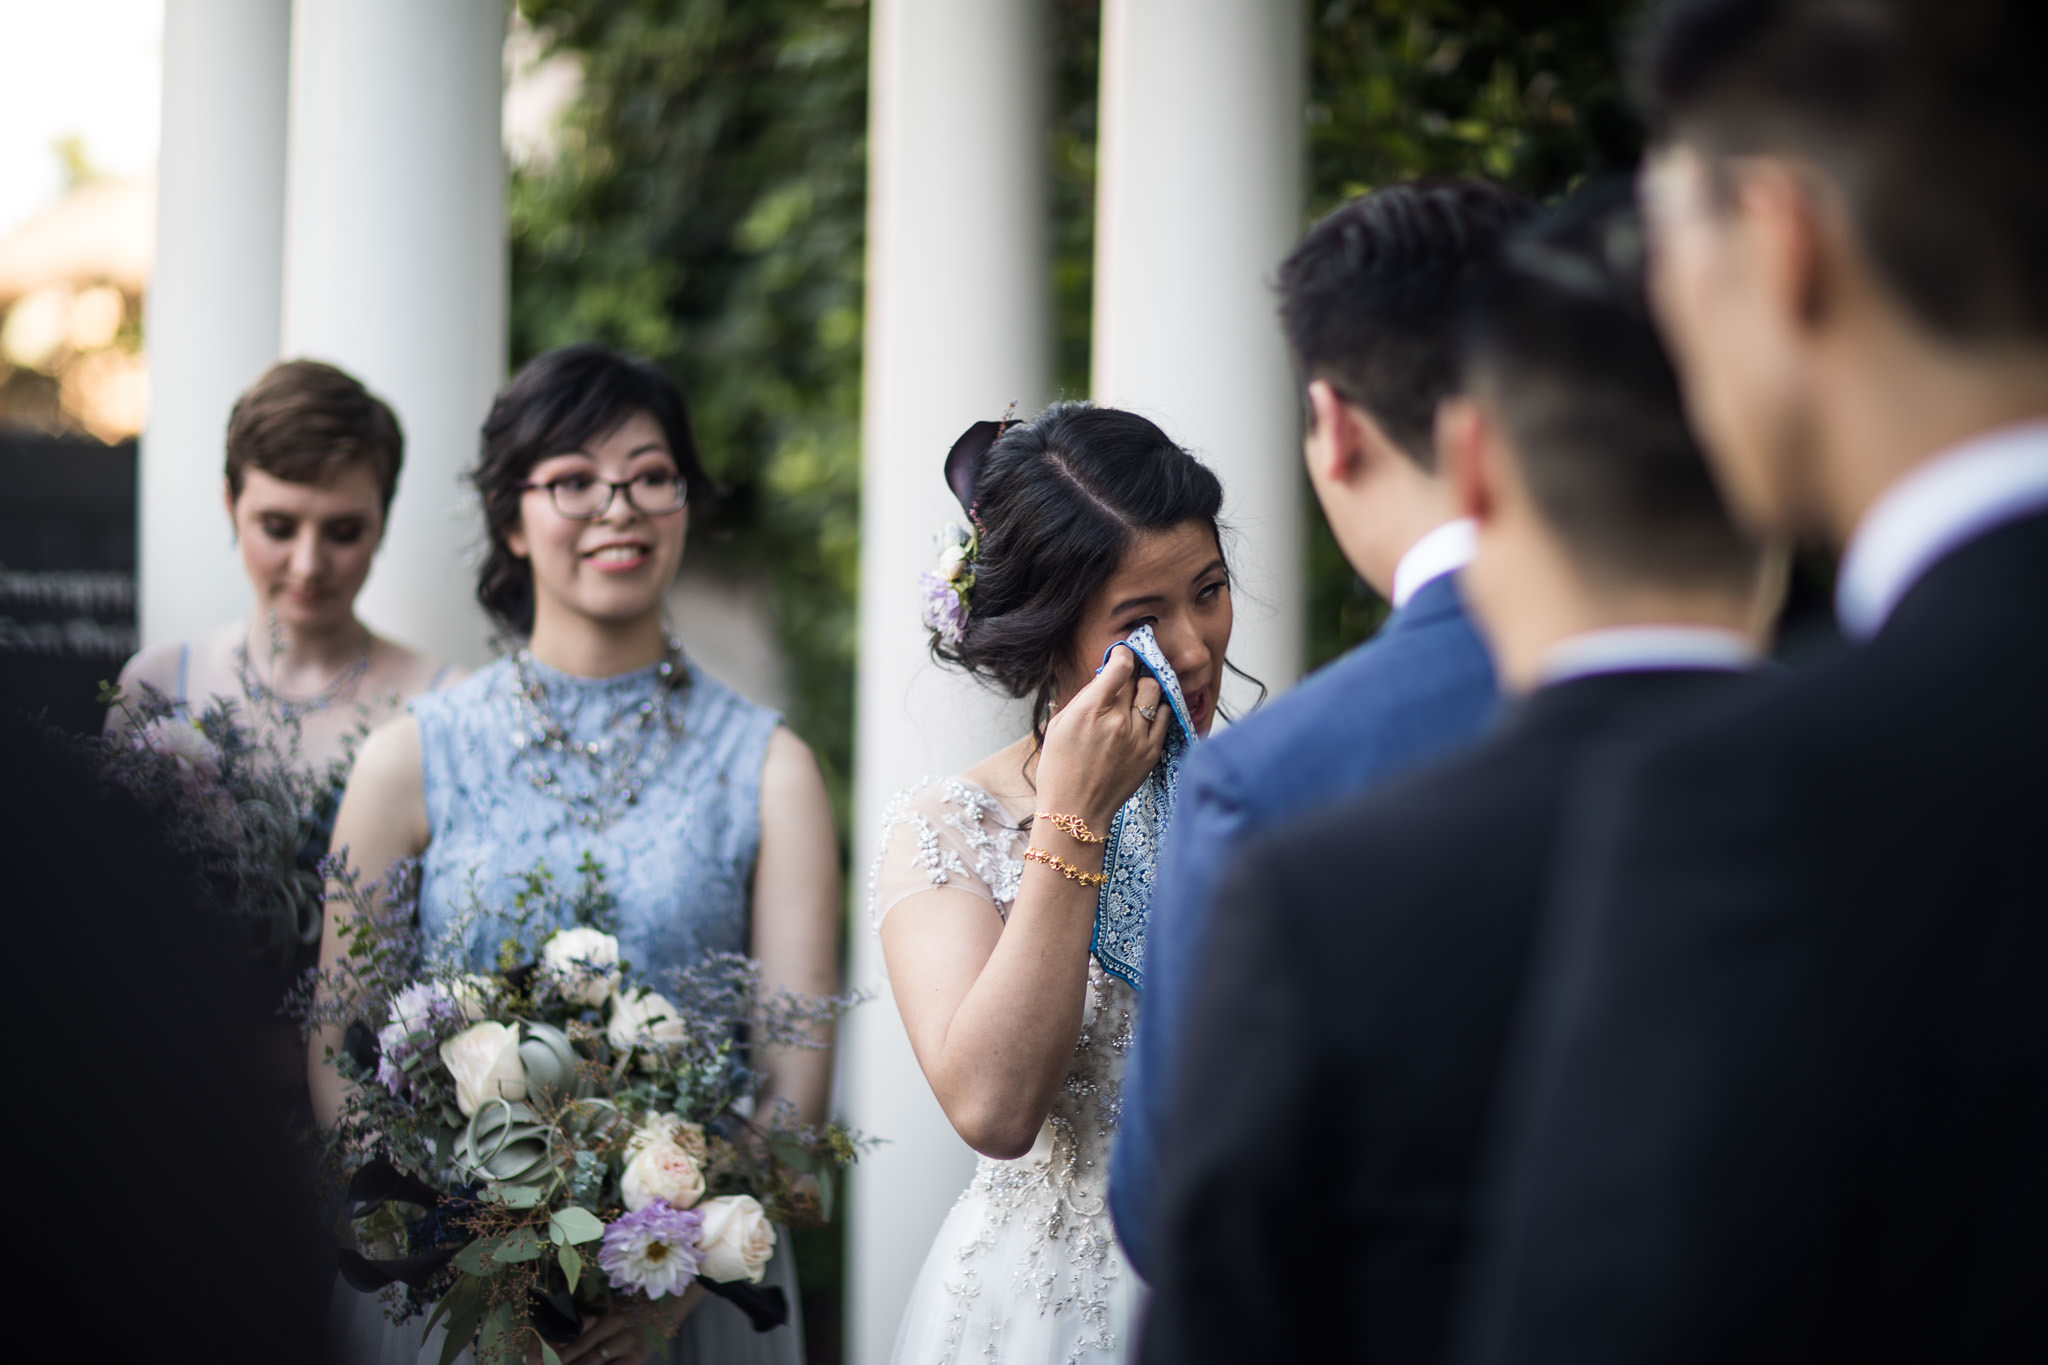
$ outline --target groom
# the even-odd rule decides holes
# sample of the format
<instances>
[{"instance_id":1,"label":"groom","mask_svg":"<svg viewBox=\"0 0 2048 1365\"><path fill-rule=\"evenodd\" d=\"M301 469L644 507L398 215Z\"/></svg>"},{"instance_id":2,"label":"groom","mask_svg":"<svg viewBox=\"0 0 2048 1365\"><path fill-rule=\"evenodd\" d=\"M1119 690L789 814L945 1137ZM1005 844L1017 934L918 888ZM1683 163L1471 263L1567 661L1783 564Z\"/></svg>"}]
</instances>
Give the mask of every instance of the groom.
<instances>
[{"instance_id":1,"label":"groom","mask_svg":"<svg viewBox=\"0 0 2048 1365\"><path fill-rule=\"evenodd\" d=\"M2048 657L2048 176L2048 96L2017 0L1696 0L1668 6L1646 49L1654 151L1645 180L1655 297L1709 455L1750 523L1843 546L1836 612L1853 646L1824 664L1765 682L1740 704L1646 751L1599 791L1580 853L1584 892L1562 902L1558 961L1531 1016L1525 1085L1505 1128L1503 1187L1469 1358L1492 1363L2048 1361Z\"/></svg>"},{"instance_id":2,"label":"groom","mask_svg":"<svg viewBox=\"0 0 2048 1365\"><path fill-rule=\"evenodd\" d=\"M1345 559L1396 609L1376 637L1192 753L1151 901L1142 1021L1125 1076L1110 1181L1111 1210L1127 1255L1147 1275L1157 1256L1155 1172L1169 1151L1165 1111L1194 1001L1190 979L1215 921L1235 912L1215 896L1219 870L1245 840L1321 803L1345 797L1474 737L1495 701L1492 668L1459 599L1452 575L1470 558L1472 526L1456 514L1432 437L1439 402L1454 390L1452 336L1456 302L1467 279L1534 206L1503 186L1469 178L1391 186L1348 202L1314 225L1280 268L1281 320L1309 411L1305 453L1310 480Z\"/></svg>"},{"instance_id":3,"label":"groom","mask_svg":"<svg viewBox=\"0 0 2048 1365\"><path fill-rule=\"evenodd\" d=\"M1182 1086L1173 1113L1178 1140L1163 1179L1160 1257L1143 1351L1146 1361L1441 1361L1447 1354L1488 1115L1541 917L1555 849L1581 771L1608 747L1730 698L1749 684L1761 611L1759 552L1734 529L1687 428L1675 378L1653 332L1641 286L1641 237L1625 182L1588 191L1515 240L1475 301L1464 349L1468 396L1445 404L1437 444L1478 543L1461 583L1515 703L1481 744L1262 840L1225 883L1233 914L1215 926L1189 1049L1212 1079Z\"/></svg>"}]
</instances>

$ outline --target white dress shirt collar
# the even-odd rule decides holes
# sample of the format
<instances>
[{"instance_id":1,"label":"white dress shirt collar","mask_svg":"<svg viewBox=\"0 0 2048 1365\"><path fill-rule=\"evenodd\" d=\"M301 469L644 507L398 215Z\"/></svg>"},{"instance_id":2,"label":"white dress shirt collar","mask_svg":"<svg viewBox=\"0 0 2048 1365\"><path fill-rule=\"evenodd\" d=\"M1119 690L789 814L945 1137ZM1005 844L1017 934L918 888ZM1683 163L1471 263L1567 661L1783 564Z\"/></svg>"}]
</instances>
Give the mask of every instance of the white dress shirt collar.
<instances>
[{"instance_id":1,"label":"white dress shirt collar","mask_svg":"<svg viewBox=\"0 0 2048 1365\"><path fill-rule=\"evenodd\" d=\"M1754 645L1739 632L1700 626L1646 625L1594 630L1567 638L1546 651L1539 666L1540 684L1546 686L1583 677L1614 673L1681 669L1743 671L1756 667L1760 658Z\"/></svg>"},{"instance_id":2,"label":"white dress shirt collar","mask_svg":"<svg viewBox=\"0 0 2048 1365\"><path fill-rule=\"evenodd\" d=\"M1473 558L1476 542L1475 525L1470 519L1460 518L1442 524L1420 537L1398 561L1391 585L1391 603L1396 610L1406 606L1419 590L1432 580L1465 567Z\"/></svg>"},{"instance_id":3,"label":"white dress shirt collar","mask_svg":"<svg viewBox=\"0 0 2048 1365\"><path fill-rule=\"evenodd\" d=\"M1846 635L1861 641L1875 636L1914 584L1948 553L2003 524L2048 508L2048 419L2009 427L1981 435L1927 461L1881 495L1857 526L1841 565L1836 588L1837 619Z\"/></svg>"}]
</instances>

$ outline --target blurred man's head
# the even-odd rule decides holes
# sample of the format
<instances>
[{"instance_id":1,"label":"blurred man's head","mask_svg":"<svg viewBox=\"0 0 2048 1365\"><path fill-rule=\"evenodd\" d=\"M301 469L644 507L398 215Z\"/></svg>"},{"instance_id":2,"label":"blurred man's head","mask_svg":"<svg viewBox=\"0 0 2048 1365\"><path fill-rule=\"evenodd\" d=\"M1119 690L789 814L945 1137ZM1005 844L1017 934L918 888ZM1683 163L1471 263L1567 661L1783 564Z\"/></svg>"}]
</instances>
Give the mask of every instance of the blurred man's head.
<instances>
[{"instance_id":1,"label":"blurred man's head","mask_svg":"<svg viewBox=\"0 0 2048 1365\"><path fill-rule=\"evenodd\" d=\"M1899 396L1892 376L1917 376L1970 393L2038 372L2048 341L2048 180L2039 169L2048 124L2048 89L2018 21L2033 8L2014 0L1673 0L1648 30L1640 67L1654 147L1644 179L1653 300L1685 381L1689 404L1739 513L1773 532L1842 536L1871 493L1866 465L1885 456L1841 428L1844 413L1871 412L1868 395ZM1944 431L1929 417L1927 440L1955 439Z\"/></svg>"},{"instance_id":2,"label":"blurred man's head","mask_svg":"<svg viewBox=\"0 0 2048 1365\"><path fill-rule=\"evenodd\" d=\"M1388 186L1339 206L1313 226L1280 267L1281 321L1309 410L1305 450L1310 479L1345 557L1380 592L1387 593L1395 563L1416 538L1449 517L1437 473L1434 426L1438 403L1456 384L1453 335L1457 302L1472 272L1489 261L1503 236L1533 212L1531 201L1499 184L1475 179L1446 179Z\"/></svg>"},{"instance_id":3,"label":"blurred man's head","mask_svg":"<svg viewBox=\"0 0 2048 1365\"><path fill-rule=\"evenodd\" d=\"M1460 510L1478 522L1479 550L1461 585L1495 647L1505 681L1524 684L1540 651L1573 633L1615 625L1694 624L1750 628L1759 620L1759 552L1731 521L1685 419L1678 385L1649 317L1641 276L1642 230L1626 185L1610 184L1584 192L1510 240L1496 265L1476 283L1465 308L1459 353L1464 395L1445 404L1438 434Z\"/></svg>"}]
</instances>

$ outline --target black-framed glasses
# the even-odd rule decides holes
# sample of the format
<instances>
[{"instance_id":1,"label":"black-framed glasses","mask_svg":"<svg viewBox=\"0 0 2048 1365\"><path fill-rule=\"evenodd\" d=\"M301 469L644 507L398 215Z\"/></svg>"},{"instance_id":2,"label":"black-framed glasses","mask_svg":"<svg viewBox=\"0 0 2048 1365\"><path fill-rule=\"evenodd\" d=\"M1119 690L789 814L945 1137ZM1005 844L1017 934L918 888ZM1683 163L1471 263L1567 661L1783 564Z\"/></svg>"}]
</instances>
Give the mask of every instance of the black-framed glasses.
<instances>
[{"instance_id":1,"label":"black-framed glasses","mask_svg":"<svg viewBox=\"0 0 2048 1365\"><path fill-rule=\"evenodd\" d=\"M623 491L630 506L644 515L666 515L682 509L687 501L687 483L678 473L668 470L648 470L623 481L602 480L586 474L567 475L544 483L523 482L515 486L524 491L547 491L557 512L571 519L594 519L604 515L616 494Z\"/></svg>"}]
</instances>

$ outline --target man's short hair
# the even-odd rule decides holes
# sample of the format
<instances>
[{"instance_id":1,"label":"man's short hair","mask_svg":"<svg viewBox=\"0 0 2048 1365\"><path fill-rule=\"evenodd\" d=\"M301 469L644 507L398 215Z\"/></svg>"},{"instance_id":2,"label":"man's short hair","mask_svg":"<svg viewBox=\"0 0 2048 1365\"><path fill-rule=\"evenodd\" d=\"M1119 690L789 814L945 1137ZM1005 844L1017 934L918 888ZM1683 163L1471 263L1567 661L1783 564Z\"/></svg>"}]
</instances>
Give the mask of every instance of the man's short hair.
<instances>
[{"instance_id":1,"label":"man's short hair","mask_svg":"<svg viewBox=\"0 0 2048 1365\"><path fill-rule=\"evenodd\" d=\"M1711 157L1772 152L1808 158L1835 182L1849 207L1858 234L1890 289L1927 330L1955 342L2048 341L2048 178L2041 175L2041 148L2048 139L2048 89L2035 48L2022 38L2039 7L2031 0L1671 0L1647 27L1637 67L1653 141L1691 144Z\"/></svg>"},{"instance_id":2,"label":"man's short hair","mask_svg":"<svg viewBox=\"0 0 2048 1365\"><path fill-rule=\"evenodd\" d=\"M234 404L227 427L225 472L232 498L240 497L249 468L288 482L322 485L353 464L367 467L375 477L386 514L395 493L403 457L403 434L393 411L352 376L334 366L310 360L293 360L272 365Z\"/></svg>"},{"instance_id":3,"label":"man's short hair","mask_svg":"<svg viewBox=\"0 0 2048 1365\"><path fill-rule=\"evenodd\" d=\"M1465 304L1460 351L1463 380L1500 423L1539 514L1583 571L1605 581L1645 581L1668 587L1719 586L1740 590L1754 583L1759 552L1732 522L1686 420L1677 379L1649 315L1642 272L1642 228L1626 183L1604 182L1588 187L1508 241L1497 263L1476 283Z\"/></svg>"},{"instance_id":4,"label":"man's short hair","mask_svg":"<svg viewBox=\"0 0 2048 1365\"><path fill-rule=\"evenodd\" d=\"M1457 302L1472 271L1490 260L1501 239L1535 210L1532 201L1497 182L1470 178L1445 178L1392 185L1345 202L1316 223L1281 264L1278 280L1282 326L1301 383L1324 379L1347 401L1368 413L1395 444L1427 471L1435 469L1434 422L1437 405L1455 386L1454 336Z\"/></svg>"}]
</instances>

